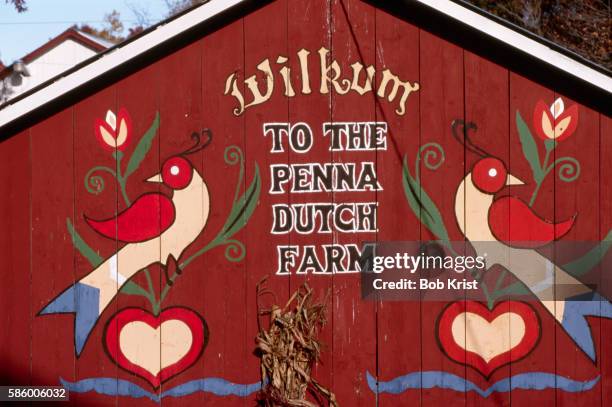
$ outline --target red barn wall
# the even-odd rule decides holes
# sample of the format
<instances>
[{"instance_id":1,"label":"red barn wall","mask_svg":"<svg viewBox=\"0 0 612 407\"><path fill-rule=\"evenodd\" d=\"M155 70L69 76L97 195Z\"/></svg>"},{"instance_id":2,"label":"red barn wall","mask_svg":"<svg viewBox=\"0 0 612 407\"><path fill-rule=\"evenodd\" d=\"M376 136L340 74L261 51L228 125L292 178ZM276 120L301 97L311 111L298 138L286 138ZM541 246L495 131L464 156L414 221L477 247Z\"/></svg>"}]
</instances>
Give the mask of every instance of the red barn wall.
<instances>
[{"instance_id":1,"label":"red barn wall","mask_svg":"<svg viewBox=\"0 0 612 407\"><path fill-rule=\"evenodd\" d=\"M327 324L322 331L323 352L313 377L333 391L341 406L456 405L608 405L612 396L610 350L612 323L608 318L589 318L597 358L592 362L539 301L529 301L539 322L538 341L522 359L512 356L488 376L469 362L459 362L448 356L441 342L438 321L451 301L371 301L362 299L359 274L351 273L277 275L279 246L316 246L320 255L325 245L360 245L365 241L412 241L438 238L410 207L403 184L402 159L414 176L414 160L421 148L433 142L443 148L445 161L435 170L420 164L421 188L438 208L450 240L465 241L455 216L455 190L481 156L455 140L450 125L455 119L477 124L477 130L469 132L473 144L504 163L509 173L526 182L510 192L528 202L536 185L517 130L517 111L530 128L539 160L545 159L545 142L537 136L533 118L538 101L549 106L560 97L567 111L575 105L577 126L570 136L558 142L549 159L572 157L580 163L580 175L574 182L562 182L555 169L543 181L532 208L540 217L557 222L579 215L563 241L599 242L608 237L612 225L611 196L612 119L477 55L358 0L293 2L278 0L239 19L64 109L3 141L0 146L1 230L0 251L3 262L0 290L0 377L2 384L47 385L104 378L132 383L156 396L193 380L216 377L241 386L259 382L259 361L253 354L257 327L256 284L265 276L280 305L305 281L318 293L331 289ZM138 290L119 294L102 313L78 358L75 354L73 315L37 315L55 298L94 269L91 259L106 259L125 246L124 242L100 235L85 219L105 219L125 210L143 193L171 193L166 185L143 182L161 171L167 159L181 154L192 146L191 134L207 128L214 134L210 146L186 156L207 185L211 209L203 232L185 248L177 263L192 259L168 290L164 271L157 263L132 279L156 300L167 291L160 308L190 309L206 321L209 337L196 360L157 386L109 353L108 322L130 307L154 312L152 302ZM376 231L347 233L271 233L273 204L377 202ZM271 194L271 166L281 163L374 163L381 190ZM363 151L331 151L321 126L327 122L386 122L387 149ZM320 47L330 50L326 61L338 63L342 79L350 78L355 61L374 68L373 91L341 93L329 82L330 92L321 93ZM290 149L283 138L284 151L273 153L271 135L264 136L264 123L307 123L313 131L313 145L306 154ZM267 58L273 72L274 90L268 100L235 115L239 102L225 88L232 73L247 104L253 97L245 80L255 74L259 91L266 91L266 76L256 67ZM96 135L109 109L117 114L123 109L132 121L127 141L116 151ZM247 395L217 395L208 391L195 391L181 397L162 397L163 405L213 403L217 406L253 405L255 392ZM127 394L71 391L71 402L90 405L129 405L156 404L146 397L138 399L133 387ZM402 115L398 95L392 102L375 94L385 69L419 87L408 95ZM391 393L382 384L413 372L424 385ZM444 388L445 378L432 385L421 371L453 374L463 388ZM239 228L202 255L197 254L225 228L233 213ZM298 51L309 50L310 94L304 94ZM130 161L141 151L147 152L125 182L110 173L127 173ZM281 68L290 68L295 97L285 96ZM232 202L243 194L253 206L237 216ZM147 148L138 144L159 114L159 124ZM208 203L202 191L202 201L194 206L194 222L201 221ZM486 389L506 379L510 387L486 393ZM501 270L486 277L492 291ZM517 279L509 272L499 287L509 286ZM368 375L379 381L379 394L368 383ZM600 272L593 282L604 287L607 281ZM497 300L512 313L513 303L503 303L502 292ZM93 250L88 259L80 238ZM524 379L533 386L512 387ZM563 377L575 385L560 385ZM176 271L170 261L169 276ZM551 385L542 377L553 377ZM519 224L525 220L509 217Z\"/></svg>"}]
</instances>

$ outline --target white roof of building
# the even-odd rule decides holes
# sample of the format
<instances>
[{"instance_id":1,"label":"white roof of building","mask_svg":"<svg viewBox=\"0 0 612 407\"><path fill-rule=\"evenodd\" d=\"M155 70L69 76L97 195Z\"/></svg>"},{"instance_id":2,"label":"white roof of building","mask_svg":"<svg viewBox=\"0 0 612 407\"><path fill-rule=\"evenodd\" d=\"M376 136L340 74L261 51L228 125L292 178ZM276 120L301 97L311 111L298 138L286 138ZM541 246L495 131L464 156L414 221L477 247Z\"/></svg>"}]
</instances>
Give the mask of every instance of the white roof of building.
<instances>
[{"instance_id":1,"label":"white roof of building","mask_svg":"<svg viewBox=\"0 0 612 407\"><path fill-rule=\"evenodd\" d=\"M99 37L85 32L81 30L77 30L79 34L87 38L92 41L93 41L105 47L106 48L110 48L116 45L115 43L111 42Z\"/></svg>"}]
</instances>

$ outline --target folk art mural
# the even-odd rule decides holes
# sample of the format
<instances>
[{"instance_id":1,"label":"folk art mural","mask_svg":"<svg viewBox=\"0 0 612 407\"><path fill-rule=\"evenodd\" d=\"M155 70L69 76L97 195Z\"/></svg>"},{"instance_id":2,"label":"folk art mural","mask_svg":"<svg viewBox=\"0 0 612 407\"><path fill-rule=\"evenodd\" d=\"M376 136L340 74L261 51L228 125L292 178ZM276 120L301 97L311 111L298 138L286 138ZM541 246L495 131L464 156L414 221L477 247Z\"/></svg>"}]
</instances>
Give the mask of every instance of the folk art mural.
<instances>
[{"instance_id":1,"label":"folk art mural","mask_svg":"<svg viewBox=\"0 0 612 407\"><path fill-rule=\"evenodd\" d=\"M305 280L317 290L332 289L329 320L321 335L326 348L313 374L335 392L339 405L522 405L526 403L605 405L611 398L609 345L612 313L608 283L610 232L609 118L372 6L353 0L341 2L273 2L124 78L2 143L7 157L29 154L23 163L8 157L4 165L14 172L23 168L23 190L10 179L4 185L13 195L28 197L29 203L9 208L17 214L8 227L12 237L29 242L5 257L31 273L6 277L13 288L5 297L4 308L22 316L2 353L15 378L34 384L64 384L77 404L192 404L237 405L252 403L261 387L257 358L253 353L257 324L254 287L265 275L280 303ZM485 259L484 268L468 267L459 276L455 298L426 298L435 290L417 289L418 299L365 298L363 256L368 242L425 242L453 258L468 253ZM21 236L17 224L20 215L27 216L31 232ZM32 303L24 308L9 304L22 304L28 292Z\"/></svg>"}]
</instances>

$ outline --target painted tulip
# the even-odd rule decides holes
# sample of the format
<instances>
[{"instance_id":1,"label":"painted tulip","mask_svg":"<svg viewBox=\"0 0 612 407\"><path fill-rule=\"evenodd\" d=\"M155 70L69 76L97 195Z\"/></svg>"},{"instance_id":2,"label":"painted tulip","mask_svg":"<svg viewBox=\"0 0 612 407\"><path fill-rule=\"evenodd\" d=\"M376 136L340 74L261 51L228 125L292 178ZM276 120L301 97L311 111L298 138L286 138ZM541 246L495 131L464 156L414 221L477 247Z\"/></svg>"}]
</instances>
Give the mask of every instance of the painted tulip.
<instances>
[{"instance_id":1,"label":"painted tulip","mask_svg":"<svg viewBox=\"0 0 612 407\"><path fill-rule=\"evenodd\" d=\"M122 150L127 146L131 136L132 125L130 117L126 109L121 108L116 115L113 111L108 110L106 114L105 120L97 119L95 121L95 134L102 146L110 150Z\"/></svg>"},{"instance_id":2,"label":"painted tulip","mask_svg":"<svg viewBox=\"0 0 612 407\"><path fill-rule=\"evenodd\" d=\"M538 101L534 111L534 127L539 137L545 140L551 140L560 141L570 136L576 129L578 122L578 106L575 104L565 110L564 101L559 97L549 108L543 101Z\"/></svg>"}]
</instances>

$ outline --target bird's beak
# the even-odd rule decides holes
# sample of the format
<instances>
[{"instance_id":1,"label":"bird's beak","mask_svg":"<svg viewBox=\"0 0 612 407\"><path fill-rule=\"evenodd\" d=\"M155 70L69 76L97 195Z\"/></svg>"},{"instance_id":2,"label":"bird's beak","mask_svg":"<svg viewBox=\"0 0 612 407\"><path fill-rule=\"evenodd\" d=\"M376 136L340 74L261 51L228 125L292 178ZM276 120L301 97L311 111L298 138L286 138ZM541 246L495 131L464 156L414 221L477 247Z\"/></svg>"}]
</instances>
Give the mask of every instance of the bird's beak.
<instances>
[{"instance_id":1,"label":"bird's beak","mask_svg":"<svg viewBox=\"0 0 612 407\"><path fill-rule=\"evenodd\" d=\"M147 182L160 183L162 182L161 174L157 174L151 177L146 180Z\"/></svg>"},{"instance_id":2,"label":"bird's beak","mask_svg":"<svg viewBox=\"0 0 612 407\"><path fill-rule=\"evenodd\" d=\"M524 182L519 179L515 177L508 173L506 181L506 185L524 185Z\"/></svg>"}]
</instances>

